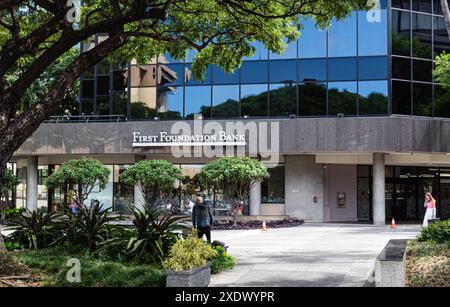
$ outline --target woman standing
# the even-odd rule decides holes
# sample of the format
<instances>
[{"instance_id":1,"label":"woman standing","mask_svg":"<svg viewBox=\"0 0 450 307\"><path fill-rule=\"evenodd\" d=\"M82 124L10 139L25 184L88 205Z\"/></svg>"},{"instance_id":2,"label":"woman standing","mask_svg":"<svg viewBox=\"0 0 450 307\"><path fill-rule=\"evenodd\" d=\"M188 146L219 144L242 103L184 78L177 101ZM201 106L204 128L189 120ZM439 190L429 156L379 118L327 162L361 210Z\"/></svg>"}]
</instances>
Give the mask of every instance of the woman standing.
<instances>
[{"instance_id":1,"label":"woman standing","mask_svg":"<svg viewBox=\"0 0 450 307\"><path fill-rule=\"evenodd\" d=\"M431 194L432 193L427 192L425 195L425 201L424 206L426 209L426 211L422 227L424 228L428 227L429 220L435 219L436 217L436 201Z\"/></svg>"}]
</instances>

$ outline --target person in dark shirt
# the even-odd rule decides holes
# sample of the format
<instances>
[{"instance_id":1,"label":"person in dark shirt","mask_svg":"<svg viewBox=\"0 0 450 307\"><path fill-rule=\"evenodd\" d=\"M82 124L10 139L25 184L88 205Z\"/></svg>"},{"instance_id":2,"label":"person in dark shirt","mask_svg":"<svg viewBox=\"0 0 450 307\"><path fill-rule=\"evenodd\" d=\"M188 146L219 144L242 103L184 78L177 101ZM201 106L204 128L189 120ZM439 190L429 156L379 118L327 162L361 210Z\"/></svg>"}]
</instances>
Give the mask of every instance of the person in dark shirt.
<instances>
[{"instance_id":1,"label":"person in dark shirt","mask_svg":"<svg viewBox=\"0 0 450 307\"><path fill-rule=\"evenodd\" d=\"M211 243L211 226L213 222L213 218L210 207L203 202L203 198L199 196L196 199L196 203L193 209L192 216L193 227L197 229L198 238L202 238L205 234L208 242Z\"/></svg>"}]
</instances>

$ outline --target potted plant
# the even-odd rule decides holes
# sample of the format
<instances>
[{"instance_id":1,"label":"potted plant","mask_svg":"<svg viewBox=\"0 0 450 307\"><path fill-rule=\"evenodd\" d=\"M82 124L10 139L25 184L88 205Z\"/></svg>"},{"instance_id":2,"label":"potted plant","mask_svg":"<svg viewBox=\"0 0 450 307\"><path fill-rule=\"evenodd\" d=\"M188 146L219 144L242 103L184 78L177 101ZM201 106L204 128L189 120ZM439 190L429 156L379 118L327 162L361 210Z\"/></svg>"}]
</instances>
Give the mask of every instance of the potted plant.
<instances>
[{"instance_id":1,"label":"potted plant","mask_svg":"<svg viewBox=\"0 0 450 307\"><path fill-rule=\"evenodd\" d=\"M204 241L193 236L191 236L186 239L180 239L171 247L168 258L164 263L167 275L166 283L166 287L206 287L210 284L211 271L209 259L216 255L216 251Z\"/></svg>"}]
</instances>

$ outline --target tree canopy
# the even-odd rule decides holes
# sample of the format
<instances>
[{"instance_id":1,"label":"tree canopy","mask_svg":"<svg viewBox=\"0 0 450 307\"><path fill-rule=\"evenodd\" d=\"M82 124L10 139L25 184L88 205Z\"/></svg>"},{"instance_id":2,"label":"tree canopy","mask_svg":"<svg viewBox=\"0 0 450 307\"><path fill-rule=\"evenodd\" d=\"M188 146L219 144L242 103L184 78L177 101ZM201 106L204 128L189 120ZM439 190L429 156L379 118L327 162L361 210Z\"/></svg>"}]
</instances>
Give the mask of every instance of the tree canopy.
<instances>
[{"instance_id":1,"label":"tree canopy","mask_svg":"<svg viewBox=\"0 0 450 307\"><path fill-rule=\"evenodd\" d=\"M90 158L84 157L78 160L71 160L62 164L59 169L47 178L46 185L53 188L60 188L66 191L68 195L78 206L82 206L90 194L94 192L98 192L106 187L107 182L108 183L110 171L100 161Z\"/></svg>"}]
</instances>

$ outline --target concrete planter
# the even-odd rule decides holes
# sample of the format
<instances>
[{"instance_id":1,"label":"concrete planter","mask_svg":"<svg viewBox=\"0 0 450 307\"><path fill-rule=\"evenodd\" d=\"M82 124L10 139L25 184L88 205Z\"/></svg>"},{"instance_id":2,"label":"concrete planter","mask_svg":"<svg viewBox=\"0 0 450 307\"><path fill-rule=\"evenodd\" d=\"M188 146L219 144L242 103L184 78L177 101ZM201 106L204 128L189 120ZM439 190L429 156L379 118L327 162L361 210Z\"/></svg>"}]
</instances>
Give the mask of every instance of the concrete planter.
<instances>
[{"instance_id":1,"label":"concrete planter","mask_svg":"<svg viewBox=\"0 0 450 307\"><path fill-rule=\"evenodd\" d=\"M166 287L207 287L209 284L211 275L210 262L208 262L207 265L187 271L175 272L168 270L166 271L167 275L166 282Z\"/></svg>"}]
</instances>

